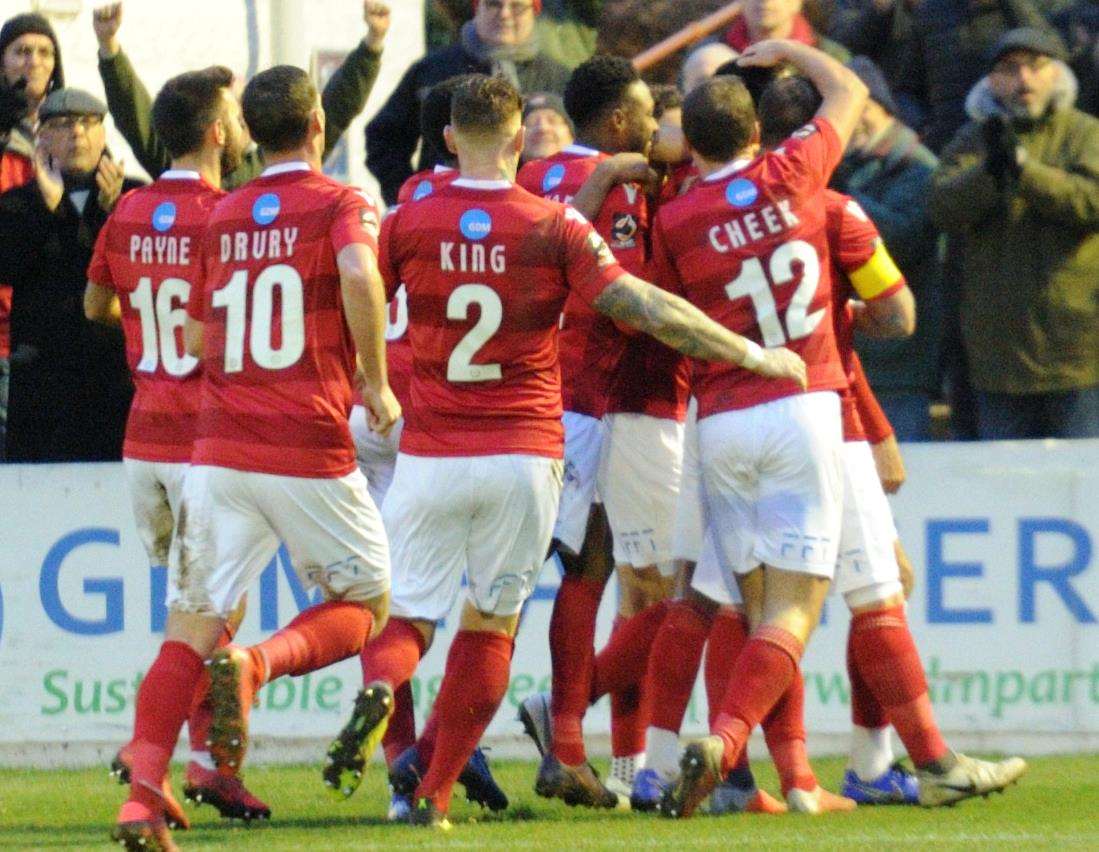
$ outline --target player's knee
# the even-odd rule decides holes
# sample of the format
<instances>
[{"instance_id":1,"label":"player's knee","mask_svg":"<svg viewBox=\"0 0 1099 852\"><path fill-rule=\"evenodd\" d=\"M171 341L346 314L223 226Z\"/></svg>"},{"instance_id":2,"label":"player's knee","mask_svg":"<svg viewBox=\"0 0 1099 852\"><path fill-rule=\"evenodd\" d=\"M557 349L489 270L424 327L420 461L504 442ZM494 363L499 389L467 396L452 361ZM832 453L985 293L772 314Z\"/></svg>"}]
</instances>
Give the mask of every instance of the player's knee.
<instances>
[{"instance_id":1,"label":"player's knee","mask_svg":"<svg viewBox=\"0 0 1099 852\"><path fill-rule=\"evenodd\" d=\"M889 580L844 593L845 601L853 614L904 605L904 592L902 584L899 580Z\"/></svg>"},{"instance_id":2,"label":"player's knee","mask_svg":"<svg viewBox=\"0 0 1099 852\"><path fill-rule=\"evenodd\" d=\"M195 653L203 659L208 659L216 648L225 626L226 619L211 612L188 612L175 608L170 610L165 629L165 641L181 642L190 646Z\"/></svg>"},{"instance_id":3,"label":"player's knee","mask_svg":"<svg viewBox=\"0 0 1099 852\"><path fill-rule=\"evenodd\" d=\"M704 617L711 618L715 616L722 606L692 587L687 589L683 602Z\"/></svg>"}]
</instances>

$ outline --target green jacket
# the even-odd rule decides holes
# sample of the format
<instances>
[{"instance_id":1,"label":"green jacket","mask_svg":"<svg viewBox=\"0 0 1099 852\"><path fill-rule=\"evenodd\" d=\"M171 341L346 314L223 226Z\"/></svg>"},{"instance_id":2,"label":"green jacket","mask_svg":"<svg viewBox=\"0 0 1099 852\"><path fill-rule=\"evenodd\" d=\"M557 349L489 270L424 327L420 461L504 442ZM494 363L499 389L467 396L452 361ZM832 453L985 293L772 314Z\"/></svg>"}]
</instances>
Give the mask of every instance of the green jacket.
<instances>
[{"instance_id":1,"label":"green jacket","mask_svg":"<svg viewBox=\"0 0 1099 852\"><path fill-rule=\"evenodd\" d=\"M99 60L99 68L112 118L140 164L154 179L169 167L171 158L152 126L152 99L125 53L120 50L114 57ZM326 115L325 159L329 155L352 121L362 110L377 78L381 62L381 54L368 49L361 41L348 55L344 62L332 75L322 92L322 102ZM231 190L248 182L263 171L263 163L258 149L254 147L246 153L241 165L223 179L224 188Z\"/></svg>"},{"instance_id":2,"label":"green jacket","mask_svg":"<svg viewBox=\"0 0 1099 852\"><path fill-rule=\"evenodd\" d=\"M940 238L928 215L926 200L932 176L938 162L933 153L921 144L914 131L897 121L888 130L871 152L849 152L834 175L833 184L838 190L854 197L877 226L890 253L905 276L917 302L917 330L912 337L902 340L885 340L858 337L856 345L872 387L881 394L935 391L942 329Z\"/></svg>"},{"instance_id":3,"label":"green jacket","mask_svg":"<svg viewBox=\"0 0 1099 852\"><path fill-rule=\"evenodd\" d=\"M944 230L965 237L964 279L959 283L963 334L974 386L988 392L1027 394L1065 391L1099 385L1099 120L1072 108L1071 102L1055 105L1043 120L1016 128L1027 157L1018 179L1001 188L983 169L985 154L979 121L991 115L990 94L979 86L970 97L970 114L976 119L963 127L944 152L933 182L928 206L933 220Z\"/></svg>"}]
</instances>

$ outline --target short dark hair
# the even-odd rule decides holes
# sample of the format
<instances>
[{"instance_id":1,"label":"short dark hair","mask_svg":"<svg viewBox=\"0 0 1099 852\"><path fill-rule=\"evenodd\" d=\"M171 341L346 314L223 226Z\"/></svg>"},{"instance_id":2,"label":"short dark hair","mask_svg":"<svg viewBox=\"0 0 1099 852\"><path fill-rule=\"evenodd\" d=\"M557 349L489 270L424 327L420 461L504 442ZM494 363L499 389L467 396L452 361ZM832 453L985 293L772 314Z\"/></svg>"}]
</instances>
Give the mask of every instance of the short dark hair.
<instances>
[{"instance_id":1,"label":"short dark hair","mask_svg":"<svg viewBox=\"0 0 1099 852\"><path fill-rule=\"evenodd\" d=\"M510 119L521 114L522 104L518 90L507 79L477 74L472 75L453 92L451 103L451 121L456 130L469 133L495 133L501 131Z\"/></svg>"},{"instance_id":2,"label":"short dark hair","mask_svg":"<svg viewBox=\"0 0 1099 852\"><path fill-rule=\"evenodd\" d=\"M574 70L566 86L564 97L565 108L576 127L582 131L588 128L620 104L630 86L642 79L629 60L618 56L600 55L587 60Z\"/></svg>"},{"instance_id":3,"label":"short dark hair","mask_svg":"<svg viewBox=\"0 0 1099 852\"><path fill-rule=\"evenodd\" d=\"M658 121L668 110L681 109L683 104L683 96L678 87L670 84L658 84L650 86L651 93L654 100L654 116Z\"/></svg>"},{"instance_id":4,"label":"short dark hair","mask_svg":"<svg viewBox=\"0 0 1099 852\"><path fill-rule=\"evenodd\" d=\"M755 110L750 94L742 81L736 77L715 77L701 83L686 96L683 109L683 130L692 149L710 161L721 162L731 160L751 142L756 118Z\"/></svg>"},{"instance_id":5,"label":"short dark hair","mask_svg":"<svg viewBox=\"0 0 1099 852\"><path fill-rule=\"evenodd\" d=\"M222 90L231 86L234 79L233 71L224 66L215 65L204 69L183 73L168 80L157 95L152 106L152 119L155 132L174 159L201 149L206 128L218 117Z\"/></svg>"},{"instance_id":6,"label":"short dark hair","mask_svg":"<svg viewBox=\"0 0 1099 852\"><path fill-rule=\"evenodd\" d=\"M774 80L764 91L759 100L758 113L761 129L761 141L765 147L775 147L798 129L811 121L822 103L822 97L812 82L803 76L794 76Z\"/></svg>"},{"instance_id":7,"label":"short dark hair","mask_svg":"<svg viewBox=\"0 0 1099 852\"><path fill-rule=\"evenodd\" d=\"M441 164L451 161L452 157L447 148L443 130L450 123L452 102L454 92L474 75L467 74L450 78L435 85L428 92L421 106L420 117L421 136L424 152L424 162L432 165Z\"/></svg>"},{"instance_id":8,"label":"short dark hair","mask_svg":"<svg viewBox=\"0 0 1099 852\"><path fill-rule=\"evenodd\" d=\"M294 66L280 65L266 70L253 77L244 90L242 104L245 121L252 137L264 151L273 152L288 151L303 145L308 137L311 112L317 107L317 91L307 72Z\"/></svg>"}]
</instances>

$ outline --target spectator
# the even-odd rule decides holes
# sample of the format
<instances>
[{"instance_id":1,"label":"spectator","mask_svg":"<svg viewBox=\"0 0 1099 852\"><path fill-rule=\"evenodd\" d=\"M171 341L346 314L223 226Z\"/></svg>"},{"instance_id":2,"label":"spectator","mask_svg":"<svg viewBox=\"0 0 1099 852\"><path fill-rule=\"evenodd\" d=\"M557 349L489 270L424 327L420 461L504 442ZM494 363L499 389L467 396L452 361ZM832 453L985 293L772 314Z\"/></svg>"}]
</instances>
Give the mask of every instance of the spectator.
<instances>
[{"instance_id":1,"label":"spectator","mask_svg":"<svg viewBox=\"0 0 1099 852\"><path fill-rule=\"evenodd\" d=\"M791 39L817 48L841 62L846 62L851 56L842 45L818 34L802 14L802 0L744 0L742 13L727 31L723 41L739 54L743 52L750 44L767 39Z\"/></svg>"},{"instance_id":2,"label":"spectator","mask_svg":"<svg viewBox=\"0 0 1099 852\"><path fill-rule=\"evenodd\" d=\"M961 318L964 341L977 393L980 436L985 439L1099 437L1099 121L1073 108L1074 83L1059 39L1047 31L1022 28L1008 32L995 44L990 74L975 87L967 102L971 118L945 150L930 195L931 216L943 229L964 237L965 274L961 279Z\"/></svg>"},{"instance_id":3,"label":"spectator","mask_svg":"<svg viewBox=\"0 0 1099 852\"><path fill-rule=\"evenodd\" d=\"M544 0L542 13L536 23L536 32L545 55L573 69L595 53L597 28L604 0ZM450 46L458 39L462 25L473 18L475 3L471 0L429 0L425 4L425 31L428 50Z\"/></svg>"},{"instance_id":4,"label":"spectator","mask_svg":"<svg viewBox=\"0 0 1099 852\"><path fill-rule=\"evenodd\" d=\"M482 0L476 4L474 18L463 25L459 43L433 52L411 66L381 110L367 126L367 166L377 179L387 204L395 203L400 186L413 172L411 158L420 140L419 115L421 98L432 86L451 77L467 73L499 74L510 80L523 92L546 91L561 94L569 76L569 69L541 53L535 31L535 21L541 10L541 0ZM430 166L421 151L417 171Z\"/></svg>"},{"instance_id":5,"label":"spectator","mask_svg":"<svg viewBox=\"0 0 1099 852\"><path fill-rule=\"evenodd\" d=\"M575 129L564 107L562 99L557 95L546 93L537 93L525 99L523 114L523 124L526 131L525 147L522 156L522 163L553 156L574 142Z\"/></svg>"},{"instance_id":6,"label":"spectator","mask_svg":"<svg viewBox=\"0 0 1099 852\"><path fill-rule=\"evenodd\" d=\"M4 23L0 31L0 56L3 74L0 78L0 193L27 183L34 178L34 129L39 105L49 92L64 85L59 45L50 23L39 14L16 15ZM11 286L0 282L0 461L4 459L9 378Z\"/></svg>"},{"instance_id":7,"label":"spectator","mask_svg":"<svg viewBox=\"0 0 1099 852\"><path fill-rule=\"evenodd\" d=\"M137 181L123 180L121 166L114 163L106 150L103 120L107 106L85 91L70 88L53 91L40 106L35 180L0 196L0 277L13 286L11 379L8 430L9 461L91 461L120 459L124 427L132 392L120 329L87 322L82 308L87 269L97 235L120 193L137 185Z\"/></svg>"},{"instance_id":8,"label":"spectator","mask_svg":"<svg viewBox=\"0 0 1099 852\"><path fill-rule=\"evenodd\" d=\"M727 45L720 42L707 42L694 49L684 61L680 75L680 89L685 94L690 92L701 82L713 76L717 70L727 63L736 59L739 54Z\"/></svg>"},{"instance_id":9,"label":"spectator","mask_svg":"<svg viewBox=\"0 0 1099 852\"><path fill-rule=\"evenodd\" d=\"M928 216L926 199L938 158L920 143L916 133L897 119L898 107L880 69L866 57L855 57L848 65L870 89L870 99L833 181L836 188L856 199L878 228L888 248L907 280L917 302L917 328L914 336L901 340L857 338L857 347L870 382L900 441L922 441L930 438L930 403L936 388L941 330L941 262L938 235Z\"/></svg>"},{"instance_id":10,"label":"spectator","mask_svg":"<svg viewBox=\"0 0 1099 852\"><path fill-rule=\"evenodd\" d=\"M118 35L122 21L123 4L119 1L93 11L93 24L99 47L99 68L112 118L141 165L155 178L169 167L171 156L153 129L151 113L152 99L120 45ZM387 3L376 0L365 0L362 11L369 31L332 75L321 94L326 122L324 158L329 155L353 120L362 110L378 75L384 43L390 24L390 11ZM232 190L262 173L263 165L258 149L251 148L240 167L224 177L223 186Z\"/></svg>"},{"instance_id":11,"label":"spectator","mask_svg":"<svg viewBox=\"0 0 1099 852\"><path fill-rule=\"evenodd\" d=\"M1070 49L1070 63L1079 83L1080 93L1076 107L1093 115L1099 115L1099 0L1078 0L1073 5L1057 14L1053 19Z\"/></svg>"},{"instance_id":12,"label":"spectator","mask_svg":"<svg viewBox=\"0 0 1099 852\"><path fill-rule=\"evenodd\" d=\"M966 121L965 98L971 88L985 72L985 58L1001 35L1012 28L1029 27L1052 30L1044 17L1038 0L921 0L909 7L913 16L913 40L900 79L894 82L898 93L918 103L925 116L924 125L916 128L932 151L939 152Z\"/></svg>"}]
</instances>

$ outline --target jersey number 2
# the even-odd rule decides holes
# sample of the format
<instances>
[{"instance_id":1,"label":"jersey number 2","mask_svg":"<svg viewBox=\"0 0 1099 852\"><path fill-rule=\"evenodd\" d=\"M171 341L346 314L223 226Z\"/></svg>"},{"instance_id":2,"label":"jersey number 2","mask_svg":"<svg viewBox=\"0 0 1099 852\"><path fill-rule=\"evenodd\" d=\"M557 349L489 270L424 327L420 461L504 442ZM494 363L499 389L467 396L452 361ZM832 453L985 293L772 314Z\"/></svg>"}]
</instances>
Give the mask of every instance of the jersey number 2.
<instances>
[{"instance_id":1,"label":"jersey number 2","mask_svg":"<svg viewBox=\"0 0 1099 852\"><path fill-rule=\"evenodd\" d=\"M448 361L447 370L447 380L451 382L478 382L498 380L502 378L501 366L497 363L473 364L472 359L500 328L503 315L502 303L497 293L488 286L481 284L465 284L456 288L450 295L447 305L447 319L454 321L467 321L470 305L477 304L480 310L478 321L461 340L454 349Z\"/></svg>"},{"instance_id":2,"label":"jersey number 2","mask_svg":"<svg viewBox=\"0 0 1099 852\"><path fill-rule=\"evenodd\" d=\"M184 326L186 318L186 306L190 291L190 284L183 279L169 278L163 281L157 289L154 300L151 277L145 276L140 279L137 288L129 294L130 305L139 313L142 336L142 355L136 370L151 373L156 371L159 363L169 376L182 377L193 371L198 362L196 358L180 351L177 340L176 331Z\"/></svg>"},{"instance_id":3,"label":"jersey number 2","mask_svg":"<svg viewBox=\"0 0 1099 852\"><path fill-rule=\"evenodd\" d=\"M808 243L798 240L782 244L772 253L769 263L770 279L778 287L795 281L794 261L800 262L802 269L802 279L786 312L785 320L786 330L778 316L776 302L762 263L757 257L743 262L739 276L724 289L731 300L746 296L751 299L765 347L779 347L790 341L808 337L819 325L825 314L824 308L808 314L809 306L817 290L820 276L820 261L815 249Z\"/></svg>"},{"instance_id":4,"label":"jersey number 2","mask_svg":"<svg viewBox=\"0 0 1099 852\"><path fill-rule=\"evenodd\" d=\"M266 268L256 277L251 295L251 321L249 325L249 350L253 360L259 367L269 370L280 370L294 365L303 355L305 344L303 284L300 275L293 267L286 264L276 264ZM225 373L241 372L244 366L246 304L248 295L248 271L237 270L226 286L212 294L212 307L226 309L224 368ZM279 290L281 341L277 349L272 346L275 289Z\"/></svg>"}]
</instances>

